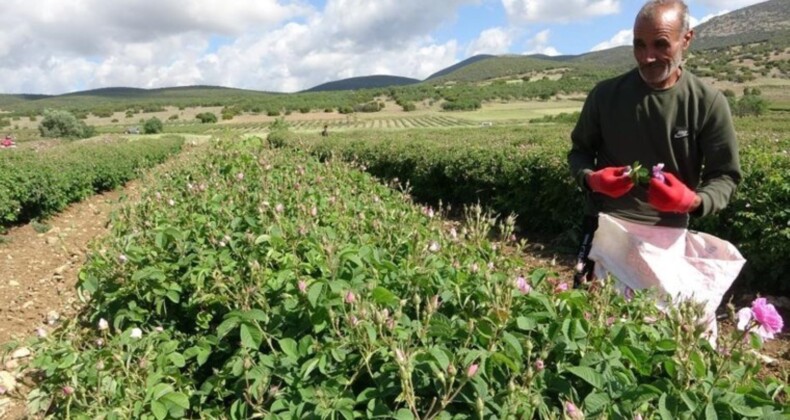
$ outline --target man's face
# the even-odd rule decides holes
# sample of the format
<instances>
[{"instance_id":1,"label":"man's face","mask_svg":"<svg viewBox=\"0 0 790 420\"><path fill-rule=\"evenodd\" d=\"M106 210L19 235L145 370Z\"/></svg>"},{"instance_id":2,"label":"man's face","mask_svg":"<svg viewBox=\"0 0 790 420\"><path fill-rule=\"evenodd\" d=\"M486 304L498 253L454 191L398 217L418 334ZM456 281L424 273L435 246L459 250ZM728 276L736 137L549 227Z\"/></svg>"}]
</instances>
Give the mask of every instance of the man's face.
<instances>
[{"instance_id":1,"label":"man's face","mask_svg":"<svg viewBox=\"0 0 790 420\"><path fill-rule=\"evenodd\" d=\"M674 8L659 9L654 18L637 19L634 28L634 53L639 69L640 75L647 84L654 88L661 89L670 87L676 82L679 76L678 69L682 62L683 52L688 46L693 35L693 31L683 32L680 11Z\"/></svg>"}]
</instances>

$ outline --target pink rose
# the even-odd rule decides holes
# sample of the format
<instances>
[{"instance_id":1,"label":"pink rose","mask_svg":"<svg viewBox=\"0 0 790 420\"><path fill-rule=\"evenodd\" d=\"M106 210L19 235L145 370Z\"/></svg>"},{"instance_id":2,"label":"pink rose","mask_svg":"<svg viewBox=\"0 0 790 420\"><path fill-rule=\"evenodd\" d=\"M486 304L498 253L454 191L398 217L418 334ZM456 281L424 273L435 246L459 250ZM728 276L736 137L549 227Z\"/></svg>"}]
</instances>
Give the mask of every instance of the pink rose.
<instances>
[{"instance_id":1,"label":"pink rose","mask_svg":"<svg viewBox=\"0 0 790 420\"><path fill-rule=\"evenodd\" d=\"M757 322L767 331L772 334L781 332L783 325L783 320L775 308L773 304L769 304L765 298L756 298L752 304L752 311Z\"/></svg>"}]
</instances>

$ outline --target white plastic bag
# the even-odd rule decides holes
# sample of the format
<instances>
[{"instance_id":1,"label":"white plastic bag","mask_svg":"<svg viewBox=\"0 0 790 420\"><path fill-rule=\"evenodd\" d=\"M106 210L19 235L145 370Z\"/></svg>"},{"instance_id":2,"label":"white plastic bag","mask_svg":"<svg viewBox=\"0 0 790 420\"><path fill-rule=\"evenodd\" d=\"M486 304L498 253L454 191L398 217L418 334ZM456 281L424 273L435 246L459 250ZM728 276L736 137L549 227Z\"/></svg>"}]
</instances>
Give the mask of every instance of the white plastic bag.
<instances>
[{"instance_id":1,"label":"white plastic bag","mask_svg":"<svg viewBox=\"0 0 790 420\"><path fill-rule=\"evenodd\" d=\"M602 213L598 217L599 224L594 236L589 258L595 262L595 275L602 279L609 273L618 280L617 288L624 293L626 286L634 290L654 287L667 295L667 301L659 304L661 308L669 301L692 299L703 304L711 338L715 342L716 330L715 312L725 294L743 267L745 260L733 244L709 234L698 232L692 232L687 229L645 225L634 223Z\"/></svg>"}]
</instances>

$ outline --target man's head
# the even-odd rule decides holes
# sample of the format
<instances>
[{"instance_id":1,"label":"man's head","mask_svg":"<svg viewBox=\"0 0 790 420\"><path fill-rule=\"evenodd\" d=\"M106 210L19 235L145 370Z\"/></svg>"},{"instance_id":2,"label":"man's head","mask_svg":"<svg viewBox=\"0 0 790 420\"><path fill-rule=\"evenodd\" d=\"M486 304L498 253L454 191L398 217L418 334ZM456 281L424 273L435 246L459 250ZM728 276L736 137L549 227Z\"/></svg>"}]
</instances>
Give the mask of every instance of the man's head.
<instances>
[{"instance_id":1,"label":"man's head","mask_svg":"<svg viewBox=\"0 0 790 420\"><path fill-rule=\"evenodd\" d=\"M650 86L657 89L664 89L672 86L678 80L680 73L679 67L682 63L683 51L687 49L693 36L689 23L688 6L681 0L649 0L638 13L634 25L634 53L642 79Z\"/></svg>"}]
</instances>

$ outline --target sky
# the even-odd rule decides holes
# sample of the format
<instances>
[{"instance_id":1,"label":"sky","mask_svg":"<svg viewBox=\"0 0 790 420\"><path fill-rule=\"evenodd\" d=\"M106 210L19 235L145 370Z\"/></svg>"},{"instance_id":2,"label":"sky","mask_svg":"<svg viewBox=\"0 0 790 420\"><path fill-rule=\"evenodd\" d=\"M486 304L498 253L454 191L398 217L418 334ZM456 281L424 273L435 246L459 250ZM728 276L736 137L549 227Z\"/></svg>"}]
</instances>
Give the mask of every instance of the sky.
<instances>
[{"instance_id":1,"label":"sky","mask_svg":"<svg viewBox=\"0 0 790 420\"><path fill-rule=\"evenodd\" d=\"M0 0L0 93L59 94L106 87L160 88L177 86L208 85L277 92L296 92L330 81L352 77L383 74L424 79L435 72L477 54L523 54L574 55L631 43L633 19L643 0L184 0ZM693 25L763 0L687 0Z\"/></svg>"}]
</instances>

